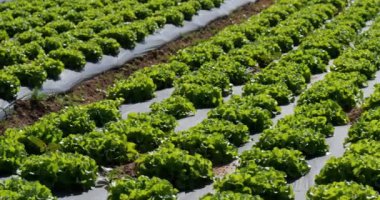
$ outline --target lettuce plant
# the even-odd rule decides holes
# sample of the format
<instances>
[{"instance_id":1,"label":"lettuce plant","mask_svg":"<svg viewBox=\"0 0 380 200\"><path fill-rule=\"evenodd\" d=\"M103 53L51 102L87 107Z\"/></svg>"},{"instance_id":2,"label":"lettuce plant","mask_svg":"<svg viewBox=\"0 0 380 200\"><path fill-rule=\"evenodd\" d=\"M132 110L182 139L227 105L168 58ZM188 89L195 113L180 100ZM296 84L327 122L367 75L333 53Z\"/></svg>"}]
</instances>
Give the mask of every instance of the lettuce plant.
<instances>
[{"instance_id":1,"label":"lettuce plant","mask_svg":"<svg viewBox=\"0 0 380 200\"><path fill-rule=\"evenodd\" d=\"M171 183L166 180L155 177L151 178L144 176L140 176L136 179L132 178L125 178L112 182L108 190L109 194L108 198L109 200L130 199L154 199L173 200L177 199L176 195L179 191L173 187Z\"/></svg>"},{"instance_id":2,"label":"lettuce plant","mask_svg":"<svg viewBox=\"0 0 380 200\"><path fill-rule=\"evenodd\" d=\"M23 178L30 180L37 180L48 187L63 190L78 189L80 188L85 190L90 188L95 185L97 174L98 167L95 161L89 157L78 154L55 152L41 155L33 155L28 157L21 165L19 169L18 174Z\"/></svg>"}]
</instances>

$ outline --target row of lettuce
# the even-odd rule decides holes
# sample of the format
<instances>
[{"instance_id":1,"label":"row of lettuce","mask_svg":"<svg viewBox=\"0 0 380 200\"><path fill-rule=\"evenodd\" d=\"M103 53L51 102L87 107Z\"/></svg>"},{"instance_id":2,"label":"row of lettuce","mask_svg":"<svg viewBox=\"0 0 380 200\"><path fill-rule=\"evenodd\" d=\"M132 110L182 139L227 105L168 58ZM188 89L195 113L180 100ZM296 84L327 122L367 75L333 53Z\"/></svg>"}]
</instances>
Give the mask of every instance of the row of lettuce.
<instances>
[{"instance_id":1,"label":"row of lettuce","mask_svg":"<svg viewBox=\"0 0 380 200\"><path fill-rule=\"evenodd\" d=\"M243 152L239 159L240 163L237 171L218 180L213 184L217 194L205 196L204 199L212 198L216 199L228 192L230 196L247 194L258 195L264 199L294 199L292 188L286 183L295 180L309 172L310 168L307 164L306 159L325 155L329 148L324 138L334 135L334 125L348 124L348 120L345 111L349 111L362 101L362 93L359 87L365 87L367 79L372 79L379 66L376 62L380 52L373 49L378 47L379 20L371 27L369 31L359 36L356 35L365 26L366 22L377 15L379 3L375 1L366 5L370 7L376 5L372 12L364 14L356 9L358 5L362 6L369 2L361 1L356 1L352 6L343 12L351 15L340 14L328 24L325 29L318 30L301 42L299 49L307 49L309 45L319 50L319 58L325 68L330 59L335 59L331 68L332 72L328 73L322 81L318 81L300 95L295 110L295 114L287 116L279 121L275 127L265 130L260 136L258 141L250 150ZM376 185L377 167L373 165L373 160L363 163L364 158L360 161L351 161L355 167L348 167L348 162L330 162L316 179L318 185L309 189L306 199L379 199ZM292 86L298 86L291 92L303 91L307 86L298 80L303 77L306 81L310 80L310 73L299 64L294 75L287 76L291 71L281 71L272 77L285 76L276 85L285 83L290 90ZM285 54L276 64L272 64L254 76L265 77L267 72L276 69L276 65L281 66L282 62L291 60ZM279 86L271 87L270 77L262 80L269 80L266 91L274 97L286 97L290 95L278 95L285 90L278 90ZM257 82L245 84L244 95L261 87ZM332 23L342 25L340 29L330 29ZM352 16L359 15L363 16L352 21ZM301 55L292 59L297 60L307 56ZM314 65L305 63L309 68ZM349 182L359 180L359 183ZM359 60L361 62L350 62ZM350 25L346 27L342 24ZM351 45L350 41L355 41ZM328 44L328 49L324 46ZM368 184L372 180L372 185Z\"/></svg>"},{"instance_id":2,"label":"row of lettuce","mask_svg":"<svg viewBox=\"0 0 380 200\"><path fill-rule=\"evenodd\" d=\"M185 20L190 20L200 9L211 9L219 6L225 1L221 0L154 0L90 1L65 1L17 0L1 4L0 25L0 99L11 100L15 98L21 86L32 88L39 87L48 79L59 79L59 76L64 69L69 69L81 72L87 62L97 62L105 55L116 56L119 52L121 47L133 50L137 42L143 41L146 36L153 33L166 24L182 25Z\"/></svg>"},{"instance_id":3,"label":"row of lettuce","mask_svg":"<svg viewBox=\"0 0 380 200\"><path fill-rule=\"evenodd\" d=\"M42 184L54 189L70 189L77 188L88 189L94 185L97 177L98 165L119 165L134 161L139 157L139 153L149 152L161 145L160 149L153 153L140 156L138 170L140 175L138 179L125 179L113 182L110 188L110 199L129 198L137 198L141 193L135 191L148 190L144 194L148 196L162 195L164 189L168 197L174 198L177 191L171 184L181 190L197 188L211 181L213 174L211 165L225 163L234 159L237 154L236 148L249 140L250 129L244 124L236 124L227 120L213 119L206 120L189 131L178 134L173 134L177 119L188 116L195 111L193 103L184 97L176 96L163 102L152 105L153 113L131 113L126 120L120 121L120 115L118 108L123 100L107 100L86 106L68 108L58 113L53 113L44 117L36 123L20 130L16 129L9 129L1 139L3 155L1 161L1 173L17 173L23 178L30 180L39 180ZM231 35L238 35L238 40L243 38L244 44L254 39L251 29L256 26L262 30L262 35L267 27L275 26L289 14L303 8L305 1L294 0L280 2L251 21L240 26L233 26L223 37L222 33L215 37L215 41L219 41L220 47ZM176 73L171 78L190 72L190 67L188 63L173 61L169 65L176 66ZM272 105L276 105L275 101L267 96L263 95L255 99L256 103L267 101ZM158 74L158 80L165 68L155 67L149 74ZM9 188L3 191L13 196L18 190ZM147 97L139 98L145 92L134 93L139 102ZM140 92L145 90L145 81L140 81ZM334 11L334 7L326 5L326 10L331 10L330 18ZM170 144L162 145L163 141L170 136ZM157 187L138 188L148 184L157 185ZM157 176L166 180L156 178L150 179L143 175ZM105 126L105 131L99 132L94 129ZM10 183L22 181L17 179L10 179ZM34 183L25 182L17 184L29 185ZM261 109L266 114L273 111ZM41 187L40 191L45 191L46 187ZM163 89L166 83L162 80ZM285 13L282 8L288 8Z\"/></svg>"},{"instance_id":4,"label":"row of lettuce","mask_svg":"<svg viewBox=\"0 0 380 200\"><path fill-rule=\"evenodd\" d=\"M174 96L170 99L152 105L152 113L130 114L126 120L108 123L121 117L116 108L122 101L105 101L84 107L69 108L61 113L53 113L35 124L22 130L7 130L5 142L13 142L11 146L23 146L14 140L23 142L25 154L38 154L30 156L24 161L19 160L16 165L21 164L18 171L21 177L31 180L37 180L50 187L71 188L67 183L68 178L76 177L80 183L70 183L77 187L88 188L95 182L97 165L121 164L135 160L139 153L150 152L139 156L136 161L139 179L124 179L113 181L110 187L110 199L122 199L137 198L141 195L154 196L164 196L170 199L175 197L176 192L200 187L211 181L213 175L212 166L229 162L236 158L236 147L248 141L250 133L260 132L271 127L271 118L280 111L278 106L292 101L294 95L300 94L306 87L306 83L310 80L310 70L316 73L324 71L328 60L338 56L347 45L349 40L355 39L356 33L370 19L376 14L379 6L375 1L358 1L327 25L325 29L306 38L300 37L301 48L281 57L280 64L272 64L253 77L252 82L246 85L244 90L247 94L243 97L233 97L228 103L200 106L196 102L202 103L207 99L216 99L212 96L195 93L194 97L195 101L187 96ZM267 141L243 154L241 165L237 172L219 181L215 185L219 192L215 196L211 195L203 198L234 198L247 196L254 199L267 198L294 199L292 189L287 184L287 179L295 179L307 173L309 169L304 158L322 155L327 151L303 146L301 140L309 138L314 139L312 135L321 132L327 136L332 134L333 128L331 124L325 125L329 118L324 115L307 117L303 113L283 120L283 129L295 129L284 134L286 145L281 146L279 140L268 144ZM219 106L210 112L208 119L187 131L173 134L176 120L194 112L194 108ZM251 51L246 49L239 55L234 55L235 59L246 63L258 62L259 58L249 56ZM323 18L316 26L320 26L334 14L334 6L320 4L315 8L324 8L326 16L330 12L330 17ZM200 87L217 85L221 97L225 88L221 81L214 81L213 85L205 83L195 83ZM263 67L277 57L278 52L272 51L264 55L267 59L258 66ZM329 33L322 45L310 38ZM176 66L188 66L192 63L199 63L200 67L191 70L201 69L205 64L196 60ZM311 12L313 5L294 13L300 18L300 13ZM256 84L264 89L255 91L245 89L252 84ZM293 66L295 73L284 73L284 66ZM272 33L256 37L257 41L271 38ZM336 7L343 8L346 3L342 1L332 1ZM339 47L337 52L325 50L332 44ZM284 102L279 94L282 90L289 91ZM310 137L302 138L297 134L297 130L305 130L305 135ZM140 84L140 91L144 91L146 85L140 80L133 83ZM98 132L92 130L105 125L105 132ZM350 30L347 26L352 27L349 35L341 41L343 34ZM76 153L88 155L95 161L90 160ZM70 153L50 152L58 149ZM292 1L301 7L302 1ZM50 172L40 169L57 169ZM308 27L306 23L296 28ZM321 71L313 71L314 67L318 67ZM137 93L132 97L140 97L141 93ZM311 46L302 46L308 41ZM226 71L224 76L231 79L229 75ZM305 127L312 127L316 130L309 130ZM276 10L276 4L270 12ZM262 46L262 52L268 51ZM194 76L190 79L202 79ZM158 83L150 78L153 84ZM75 164L68 160L76 160ZM163 178L148 178L144 176ZM293 42L290 46L298 44Z\"/></svg>"},{"instance_id":5,"label":"row of lettuce","mask_svg":"<svg viewBox=\"0 0 380 200\"><path fill-rule=\"evenodd\" d=\"M380 89L380 85L376 84L374 93L370 97L366 99L360 108L363 112L356 122L350 127L348 138L346 138L345 144L347 145L346 150L342 157L333 157L328 160L320 172L316 177L315 182L318 184L310 190L308 194L311 197L330 197L330 199L336 198L365 199L378 199L379 197L378 190L379 192L378 178L380 162L378 151L380 147L377 124L380 118L379 100ZM373 35L371 39L377 39L378 36Z\"/></svg>"},{"instance_id":6,"label":"row of lettuce","mask_svg":"<svg viewBox=\"0 0 380 200\"><path fill-rule=\"evenodd\" d=\"M157 148L164 138L172 133L176 124L175 117L161 113L139 114L131 114L127 120L119 121L120 115L118 108L122 101L104 101L83 107L72 107L58 113L53 113L44 117L34 124L20 130L14 129L8 129L1 141L3 155L1 161L1 173L15 173L17 169L21 176L28 179L37 179L44 184L52 187L73 188L68 183L75 187L79 184L83 189L87 189L95 183L97 167L97 163L103 165L121 164L133 161L137 158L138 153L137 149L141 152L147 152ZM212 174L210 161L203 158L199 155L193 156L182 150L177 149L165 159L173 159L179 166L171 169L182 169L187 166L195 175L174 173L173 177L179 177L178 184L191 184L192 181L183 181L189 178L200 179L192 185L180 187L182 188L200 187L198 183L202 180L196 170L203 168L202 176L206 171L205 181L210 181ZM218 127L231 137L238 145L248 140L248 129L243 125L238 125L225 121L210 120L209 124L204 122L203 131L215 132ZM271 11L267 11L259 17L264 21L275 13L280 12L283 5L276 5ZM110 121L118 121L107 126L105 133L95 132L96 127L102 127ZM66 152L77 152L75 153L54 153L58 148ZM89 161L87 157L79 155L78 153L89 155L94 158ZM300 8L303 3L294 1ZM233 134L241 134L235 140ZM182 102L187 100L182 97ZM161 170L165 173L169 170ZM184 159L182 155L187 155ZM116 134L114 132L123 134Z\"/></svg>"},{"instance_id":7,"label":"row of lettuce","mask_svg":"<svg viewBox=\"0 0 380 200\"><path fill-rule=\"evenodd\" d=\"M227 28L208 41L182 50L172 57L170 62L153 66L140 71L128 78L116 82L107 92L110 99L123 98L128 103L139 102L153 98L156 90L175 86L174 94L185 97L191 101L196 108L205 108L216 107L222 103L222 97L230 94L232 90L231 86L244 84L252 78L252 71L258 67L264 67L274 60L279 58L283 52L288 52L295 45L308 33L322 25L325 20L330 19L344 4L338 2L338 7L331 4L317 4L319 1L309 2L309 6L297 12L302 7L298 4L293 6L289 5L283 5L269 8L257 17L254 17L241 25L233 26ZM272 13L269 17L267 13Z\"/></svg>"},{"instance_id":8,"label":"row of lettuce","mask_svg":"<svg viewBox=\"0 0 380 200\"><path fill-rule=\"evenodd\" d=\"M348 136L345 141L345 145L347 145L346 151L342 157L334 157L330 158L320 172L316 177L315 181L318 185L310 191L309 195L312 196L318 195L325 196L334 194L332 198L339 196L336 194L345 194L345 197L351 197L355 196L358 199L377 199L378 195L377 191L379 191L378 178L380 162L378 151L380 147L378 131L377 132L380 115L380 111L379 106L380 98L380 85L376 83L374 93L364 101L360 109L363 111L357 121L350 127ZM367 42L378 40L379 31L375 32L369 32ZM376 54L379 55L380 51L376 50ZM378 44L380 42L374 42ZM378 30L380 30L378 25Z\"/></svg>"}]
</instances>

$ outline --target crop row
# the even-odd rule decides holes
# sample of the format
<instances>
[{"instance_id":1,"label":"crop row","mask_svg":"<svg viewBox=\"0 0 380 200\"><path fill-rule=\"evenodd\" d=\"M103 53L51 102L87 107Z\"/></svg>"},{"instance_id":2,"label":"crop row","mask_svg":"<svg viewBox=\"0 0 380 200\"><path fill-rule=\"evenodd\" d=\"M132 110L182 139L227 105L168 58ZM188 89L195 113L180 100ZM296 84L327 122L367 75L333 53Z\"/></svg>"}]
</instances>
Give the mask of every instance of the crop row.
<instances>
[{"instance_id":1,"label":"crop row","mask_svg":"<svg viewBox=\"0 0 380 200\"><path fill-rule=\"evenodd\" d=\"M85 1L47 1L35 0L31 1L19 0L5 3L0 5L0 70L0 98L11 101L16 95L22 85L31 88L40 87L46 79L58 79L64 68L78 71L82 70L87 62L98 62L104 54L113 56L118 54L121 47L129 49L133 49L137 42L143 41L146 36L153 33L166 24L182 25L185 20L190 20L200 9L209 9L220 6L223 0L156 0L140 1L136 0L110 1L93 1L89 3Z\"/></svg>"},{"instance_id":2,"label":"crop row","mask_svg":"<svg viewBox=\"0 0 380 200\"><path fill-rule=\"evenodd\" d=\"M378 179L380 160L378 155L379 145L379 141L378 126L380 118L380 111L379 106L380 98L380 85L376 84L374 93L369 97L365 99L361 107L363 112L357 121L350 127L348 135L345 142L347 148L343 156L330 158L322 169L319 175L317 175L315 180L318 185L311 189L308 196L317 197L322 197L333 194L332 198L338 197L339 193L341 198L345 197L349 198L366 199L377 199L379 196L377 192L379 190ZM358 71L363 75L373 78L374 72L378 70L380 64L375 61L380 54L378 47L380 42L378 38L380 27L378 23L375 23L374 28L363 35L358 45L359 51L367 51L359 58L362 64L352 65L339 69L347 72ZM371 60L370 64L365 64L366 60ZM361 84L358 80L352 79ZM376 57L373 61L374 56Z\"/></svg>"},{"instance_id":3,"label":"crop row","mask_svg":"<svg viewBox=\"0 0 380 200\"><path fill-rule=\"evenodd\" d=\"M79 186L84 189L91 187L95 182L97 167L96 163L105 165L120 164L135 160L138 154L136 148L143 152L149 151L157 147L164 136L173 131L176 124L174 117L162 113L154 114L133 114L129 116L127 121L122 121L110 125L106 128L115 131L120 131L123 135L92 132L96 126L102 127L109 121L121 119L118 110L121 101L104 101L84 107L77 107L69 108L59 113L53 113L43 118L36 123L21 130L9 129L1 139L3 155L1 161L1 173L13 173L18 169L18 174L25 178L34 179L40 179L42 183L52 188L68 189ZM190 172L198 173L192 165L197 164L205 169L207 173L211 176L211 162L199 156L190 156L187 152L178 149L178 154L172 151L170 156L178 156L171 159L176 159L181 155L186 155L178 169L188 167ZM244 126L222 121L212 121L204 124L204 130L214 131L218 127L233 139L236 130L240 130L242 140L247 140L248 133ZM136 180L137 185L142 182L153 182L158 188L158 192L162 192L160 185L169 185L164 180L162 184L157 184L162 180ZM180 174L184 179L179 179L179 185L187 181L188 177L194 177L199 180L198 175ZM90 155L96 160L74 153L54 153L58 149L68 152L78 152L86 155ZM16 192L10 188L3 192L10 194ZM181 187L199 187L197 182L192 185ZM38 191L28 194L39 196ZM122 187L122 182L115 187ZM176 192L176 190L168 190L168 192ZM236 142L243 143L237 138ZM135 145L129 141L136 141ZM266 16L271 16L269 11ZM20 165L25 166L22 170ZM124 135L126 129L128 133ZM206 177L208 182L210 177Z\"/></svg>"},{"instance_id":4,"label":"crop row","mask_svg":"<svg viewBox=\"0 0 380 200\"><path fill-rule=\"evenodd\" d=\"M66 178L75 176L82 181L81 187L89 188L94 180L95 162L101 165L118 164L134 161L138 154L155 150L147 154L141 154L136 161L138 175L156 176L166 179L178 189L187 190L199 187L210 181L213 175L211 170L213 165L232 161L236 156L236 147L247 141L249 133L260 132L271 127L270 118L280 111L277 104L285 104L277 94L285 89L289 91L285 97L288 102L292 101L292 96L302 92L310 78L310 70L317 68L324 72L328 60L332 57L337 57L354 37L362 26L377 13L379 5L374 1L359 1L339 15L321 31L317 30L312 36L304 38L306 34L319 27L346 4L342 1L333 1L334 5L324 4L311 5L294 12L290 17L299 18L299 22L293 22L295 32L301 28L307 29L303 35L293 37L290 47L299 44L301 48L281 57L281 62L269 65L258 74L242 82L246 82L252 78L252 83L245 85L256 84L264 88L243 97L234 97L224 105L216 99L217 104L210 107L219 106L210 112L210 118L188 131L172 134L176 123L175 117L180 118L194 111L194 107L209 107L196 104L215 97L198 91L194 92L194 98L175 96L170 100L152 106L153 113L130 114L126 120L106 124L104 133L93 132L96 126L101 127L106 123L120 118L117 108L121 101L137 97L139 102L147 98L141 92L153 88L144 84L142 77L154 86L162 80L158 69L153 74L157 79L139 75L132 82L140 92L125 97L119 101L104 101L90 106L70 108L60 113L53 113L35 124L22 130L7 130L5 142L13 142L12 146L20 146L17 153L21 155L32 154L45 154L29 156L25 161L17 160L13 169L17 169L17 165L21 164L19 174L32 180L38 179L53 188ZM292 190L287 184L285 177L296 178L307 173L308 168L303 157L307 149L293 150L275 149L269 145L268 150L254 149L244 154L245 161L236 173L217 183L218 189L253 194L259 194L263 197L285 199L292 198ZM271 32L256 37L254 45L244 45L240 48L226 50L225 56L230 56L247 68L244 63L256 63L263 68L284 52L290 51L289 45L280 45L282 40L264 44L275 35ZM207 87L216 88L220 97L230 93L224 79L231 82L234 72L221 74L215 79L199 72L207 61L223 61L223 59L201 61L197 58L207 58L210 52L197 55L187 49L178 54L186 57L195 55L196 59L172 60L182 66L176 73L187 67L193 70L200 69L193 74L189 73L174 81L186 77L185 81L196 81L188 85L203 88L207 91ZM137 179L124 179L113 182L110 188L110 194L113 199L134 197L142 190L152 196L162 194L173 199L176 192L167 181L158 179L148 179L142 176ZM324 117L308 118L301 114L284 122L284 128L291 124L298 131L308 126L319 127L306 135L317 134L320 129L327 135L331 134L332 125L324 126L323 121L330 120ZM38 176L34 170L48 167L56 170L57 166L68 174L63 174L58 171L43 170ZM178 108L184 109L172 116L159 112L171 109L170 114ZM328 37L315 41L309 38L327 33ZM248 54L256 46L260 47L256 56ZM335 51L328 51L330 43L340 47ZM92 162L76 153L89 155L96 161ZM282 32L281 25L268 30ZM50 152L59 148L71 153ZM319 152L315 148L311 148L310 157ZM284 72L285 66L294 66L291 71ZM314 10L318 10L313 17L307 18ZM205 83L198 79L210 79L210 83ZM277 44L277 50L271 50L272 44ZM241 195L223 192L219 195ZM237 185L244 185L242 189L233 189ZM293 131L293 138L298 138L297 132ZM257 187L265 187L269 190L258 190ZM158 187L141 187L152 184ZM187 85L180 80L177 85ZM343 34L353 33L342 39ZM271 89L274 84L278 88L274 91ZM205 48L211 45L203 42ZM275 8L266 12L276 12ZM149 93L151 98L155 89ZM21 150L24 144L27 150ZM300 1L292 1L297 3L300 7ZM121 161L116 160L124 155ZM68 160L76 160L75 164ZM267 182L271 179L275 184ZM242 179L244 184L238 184ZM22 143L15 142L15 138ZM298 149L297 145L291 148ZM273 13L269 16L275 18ZM240 28L244 30L244 24Z\"/></svg>"},{"instance_id":5,"label":"crop row","mask_svg":"<svg viewBox=\"0 0 380 200\"><path fill-rule=\"evenodd\" d=\"M2 138L2 150L5 154L2 159L2 173L14 173L17 168L22 177L33 180L39 179L44 184L52 188L70 188L79 186L86 190L95 183L97 167L96 162L102 165L119 164L134 161L138 155L137 149L141 152L151 151L160 145L162 139L173 131L176 124L175 118L164 114L133 114L129 116L128 120L108 125L107 129L114 134L96 132L88 133L94 130L96 126L102 127L106 123L121 118L117 108L121 101L104 101L86 107L70 108L59 113L53 113L43 118L37 123L22 130L15 130L11 129L6 132L6 138ZM179 174L175 170L171 176L176 179L166 178L172 181L177 181L177 187L181 189L198 187L209 181L212 175L211 168L211 162L198 155L193 156L182 150L172 150L168 147L169 154L165 159L174 159L177 169L186 169L193 174ZM207 140L211 144L225 144L220 148L232 147L223 137L230 138L232 142L240 145L248 140L248 128L241 124L237 125L227 121L215 120L209 120L197 129L211 134L218 130L224 134L217 135ZM172 140L178 145L184 144L186 137L179 136ZM275 13L281 11L275 7L272 11L268 11L261 19L269 18L271 13ZM202 169L208 174L205 178L199 178L197 170ZM208 137L199 134L197 140L199 144L194 144L198 146ZM54 153L58 148L65 152L75 152L75 154L65 153ZM91 160L76 153L90 155L95 160ZM232 149L230 159L237 153ZM215 162L222 162L220 155L218 159L214 159ZM114 187L121 187L124 183L119 183ZM179 162L178 158L187 155ZM163 168L161 173L169 172ZM176 190L168 190L170 194ZM194 177L189 183L189 177ZM44 168L53 170L39 170ZM135 180L139 183L144 180ZM156 106L159 110L162 106ZM168 185L163 181L162 185ZM156 180L145 180L149 182ZM188 100L182 98L184 102ZM144 167L140 167L142 172ZM165 148L160 150L164 152ZM157 159L153 158L152 162Z\"/></svg>"},{"instance_id":6,"label":"crop row","mask_svg":"<svg viewBox=\"0 0 380 200\"><path fill-rule=\"evenodd\" d=\"M122 98L128 103L139 102L153 98L155 90L175 86L174 95L184 96L192 102L196 108L205 108L216 107L222 103L222 97L231 94L231 84L238 85L244 84L252 78L251 70L258 67L264 67L272 61L280 57L283 52L287 52L300 40L308 33L322 25L324 21L331 18L342 4L336 7L330 4L314 5L317 1L309 6L297 12L295 8L288 5L280 5L277 7L272 7L241 25L229 27L208 41L192 47L186 48L182 50L172 57L169 63L156 65L136 73L130 78L115 82L115 85L108 89L108 95L110 99ZM303 30L302 34L297 34L299 30ZM290 33L297 35L292 38ZM275 13L268 16L270 13Z\"/></svg>"},{"instance_id":7,"label":"crop row","mask_svg":"<svg viewBox=\"0 0 380 200\"><path fill-rule=\"evenodd\" d=\"M375 199L379 199L378 189L379 191L378 178L380 162L378 151L380 147L379 142L378 129L376 124L379 122L380 111L377 102L379 102L379 93L380 95L379 85L375 85L375 92L368 98L364 102L362 107L364 111L358 119L349 130L349 137L345 139L347 144L349 143L343 157L334 157L330 158L322 169L319 175L317 175L315 180L317 184L308 193L309 197L314 198L319 198L328 196L331 198L336 198ZM368 40L374 40L378 38L371 36ZM380 32L376 31L371 34L377 34Z\"/></svg>"},{"instance_id":8,"label":"crop row","mask_svg":"<svg viewBox=\"0 0 380 200\"><path fill-rule=\"evenodd\" d=\"M339 72L332 72L327 75L324 80L314 84L307 90L302 93L297 103L294 115L290 115L280 120L274 128L265 130L251 150L244 152L240 157L240 165L235 173L228 175L215 183L214 187L219 194L226 191L259 195L265 199L294 199L291 188L286 185L286 181L296 179L306 174L310 169L304 159L324 155L329 150L324 138L333 135L334 125L346 124L348 120L344 111L352 108L359 102L361 95L360 86L364 86L367 78L362 71L366 68L357 64L355 70L345 70L339 61L357 57L362 55L362 51L368 51L361 42L366 35L358 37L356 35L369 19L373 18L378 13L378 7L366 16L356 8L362 6L363 2L356 2L344 12L349 15L341 14L330 22L325 29L318 30L301 42L299 49L308 49L311 45L315 50L319 49L320 58L323 62L321 66L326 67L330 58L336 58L331 70ZM310 79L310 73L300 69L297 74L283 79L279 82L285 83L289 86L298 86L300 90L296 89L292 92L301 91L306 85L299 84L299 77L304 77L308 74L306 80ZM379 69L373 63L378 54L374 52L370 52L372 56L365 57L371 64L371 68ZM275 96L284 90L268 86L267 92ZM313 188L308 194L308 199L322 199L321 193L315 194ZM258 88L259 84L255 83L245 85L244 93ZM356 44L357 49L350 48L346 49L350 41L354 41L359 38ZM274 66L289 61L288 55L282 57ZM271 70L271 65L254 76L265 77L266 70ZM266 167L267 175L263 178L262 169L253 170L261 166ZM373 34L378 31L375 25L367 34ZM339 29L329 29L335 25L339 25ZM296 61L306 56L293 57ZM277 76L290 72L281 71ZM304 63L308 66L315 66L314 62L310 64ZM352 21L353 16L362 15ZM374 198L378 198L377 192L369 194L375 194ZM262 154L271 155L263 158ZM254 168L247 171L247 166ZM319 188L320 192L327 188ZM378 5L374 0L372 5ZM350 22L350 27L344 27ZM371 6L371 2L365 6ZM352 24L360 24L353 27ZM358 185L352 188L360 188ZM281 175L277 170L282 171ZM320 52L325 52L325 56ZM332 175L334 172L326 176Z\"/></svg>"}]
</instances>

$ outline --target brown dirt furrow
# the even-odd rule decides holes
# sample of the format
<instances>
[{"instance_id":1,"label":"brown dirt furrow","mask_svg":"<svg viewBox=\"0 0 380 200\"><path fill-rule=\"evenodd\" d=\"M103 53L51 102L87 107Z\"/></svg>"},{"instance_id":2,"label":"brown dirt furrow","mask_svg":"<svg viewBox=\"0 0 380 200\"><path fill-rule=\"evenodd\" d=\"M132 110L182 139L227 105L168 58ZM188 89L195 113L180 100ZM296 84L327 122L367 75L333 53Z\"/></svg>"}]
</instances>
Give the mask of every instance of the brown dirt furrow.
<instances>
[{"instance_id":1,"label":"brown dirt furrow","mask_svg":"<svg viewBox=\"0 0 380 200\"><path fill-rule=\"evenodd\" d=\"M353 109L348 113L348 116L351 124L355 123L360 117L364 111L362 108L358 107L357 107Z\"/></svg>"},{"instance_id":2,"label":"brown dirt furrow","mask_svg":"<svg viewBox=\"0 0 380 200\"><path fill-rule=\"evenodd\" d=\"M259 0L255 3L250 3L238 9L228 16L217 19L205 27L192 33L187 34L176 40L168 43L157 49L150 52L143 56L135 58L119 68L102 73L92 78L81 83L66 93L52 96L44 98L40 96L37 100L19 100L15 102L14 111L5 118L7 119L0 122L0 133L3 133L7 128L20 127L31 124L37 120L42 116L51 112L55 112L60 110L66 106L91 103L105 98L105 91L109 86L113 84L115 80L127 77L132 73L138 69L167 61L167 59L181 49L207 39L214 35L225 27L233 24L237 24L258 13L272 4L274 0Z\"/></svg>"}]
</instances>

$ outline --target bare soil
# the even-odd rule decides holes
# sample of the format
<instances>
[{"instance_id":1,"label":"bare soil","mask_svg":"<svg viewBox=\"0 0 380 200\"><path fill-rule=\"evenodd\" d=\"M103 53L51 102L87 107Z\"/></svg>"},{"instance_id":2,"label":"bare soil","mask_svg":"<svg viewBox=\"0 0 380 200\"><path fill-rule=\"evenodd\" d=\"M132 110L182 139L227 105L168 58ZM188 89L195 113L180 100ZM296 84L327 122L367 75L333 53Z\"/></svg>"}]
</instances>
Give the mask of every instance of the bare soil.
<instances>
[{"instance_id":1,"label":"bare soil","mask_svg":"<svg viewBox=\"0 0 380 200\"><path fill-rule=\"evenodd\" d=\"M355 107L357 108L352 109L348 114L349 119L351 123L351 124L355 123L362 114L363 113L363 109L359 107Z\"/></svg>"},{"instance_id":2,"label":"bare soil","mask_svg":"<svg viewBox=\"0 0 380 200\"><path fill-rule=\"evenodd\" d=\"M176 40L168 43L158 49L152 51L143 56L135 58L119 68L102 73L92 78L81 83L69 91L69 92L35 100L19 100L15 102L14 111L8 115L6 119L0 122L0 133L3 133L7 128L22 127L33 123L45 114L58 111L67 106L91 103L105 98L105 90L117 80L128 77L132 73L138 69L167 61L174 54L179 50L188 46L194 45L211 37L227 26L240 23L252 16L260 12L272 4L274 0L259 0L255 3L250 3L238 9L228 16L217 19L205 27L201 29L183 36Z\"/></svg>"},{"instance_id":3,"label":"bare soil","mask_svg":"<svg viewBox=\"0 0 380 200\"><path fill-rule=\"evenodd\" d=\"M219 166L213 167L213 171L215 175L215 177L223 177L227 175L227 174L231 174L232 172L236 171L236 169L238 164L236 161L222 166Z\"/></svg>"}]
</instances>

